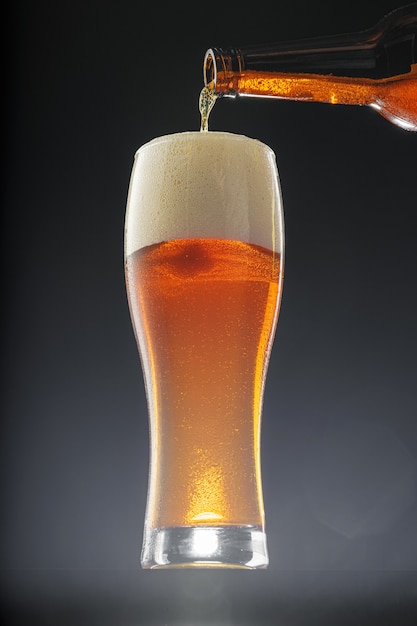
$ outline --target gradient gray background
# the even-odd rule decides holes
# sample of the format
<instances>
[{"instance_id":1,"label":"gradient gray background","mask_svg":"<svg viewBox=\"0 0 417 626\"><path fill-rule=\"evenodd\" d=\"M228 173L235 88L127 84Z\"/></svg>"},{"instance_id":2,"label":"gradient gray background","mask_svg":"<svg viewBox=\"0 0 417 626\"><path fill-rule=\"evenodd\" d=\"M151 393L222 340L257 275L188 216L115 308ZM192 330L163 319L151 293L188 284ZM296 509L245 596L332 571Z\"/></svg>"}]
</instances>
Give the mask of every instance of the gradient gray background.
<instances>
[{"instance_id":1,"label":"gradient gray background","mask_svg":"<svg viewBox=\"0 0 417 626\"><path fill-rule=\"evenodd\" d=\"M4 266L2 472L2 606L8 624L146 626L275 626L369 624L400 626L417 623L417 298L416 293L417 135L392 126L371 109L253 99L220 100L211 115L210 128L246 134L267 142L276 152L284 199L286 230L286 276L282 306L266 388L263 425L263 474L271 568L261 572L141 572L139 561L147 482L148 426L141 370L126 301L123 271L123 233L125 205L134 152L141 144L158 135L199 128L198 98L202 83L202 60L207 47L258 43L365 29L402 2L379 0L333 0L203 4L153 3L147 8L137 0L14 1L7 10L5 158L3 164L3 240Z\"/></svg>"}]
</instances>

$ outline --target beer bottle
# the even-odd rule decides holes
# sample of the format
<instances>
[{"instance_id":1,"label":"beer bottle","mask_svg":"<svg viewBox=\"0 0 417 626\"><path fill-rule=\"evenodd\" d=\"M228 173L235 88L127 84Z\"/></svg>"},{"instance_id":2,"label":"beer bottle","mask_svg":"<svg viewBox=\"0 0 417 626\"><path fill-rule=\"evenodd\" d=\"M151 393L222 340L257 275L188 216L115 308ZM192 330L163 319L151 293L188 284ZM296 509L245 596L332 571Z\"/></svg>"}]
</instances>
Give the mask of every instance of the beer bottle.
<instances>
[{"instance_id":1,"label":"beer bottle","mask_svg":"<svg viewBox=\"0 0 417 626\"><path fill-rule=\"evenodd\" d=\"M264 96L290 100L370 106L391 122L407 130L417 131L417 3L393 11L383 18L375 27L359 33L320 37L264 46L250 46L226 49L212 48L207 51L204 60L204 80L206 87L214 91L217 96L232 96L241 95Z\"/></svg>"}]
</instances>

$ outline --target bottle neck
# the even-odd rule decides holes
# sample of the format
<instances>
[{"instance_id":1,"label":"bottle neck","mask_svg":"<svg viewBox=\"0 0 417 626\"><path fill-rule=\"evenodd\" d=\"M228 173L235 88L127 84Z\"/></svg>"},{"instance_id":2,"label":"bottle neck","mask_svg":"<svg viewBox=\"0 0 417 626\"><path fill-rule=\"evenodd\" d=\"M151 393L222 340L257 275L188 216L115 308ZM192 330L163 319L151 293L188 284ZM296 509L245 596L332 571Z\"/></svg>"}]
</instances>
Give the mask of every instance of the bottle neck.
<instances>
[{"instance_id":1,"label":"bottle neck","mask_svg":"<svg viewBox=\"0 0 417 626\"><path fill-rule=\"evenodd\" d=\"M374 28L358 33L324 37L280 43L269 46L251 46L238 49L227 49L213 48L207 51L204 61L204 76L205 84L220 93L228 93L228 77L246 72L262 72L286 74L304 74L327 75L379 79L406 73L410 71L411 65L417 63L417 3L394 11L381 20Z\"/></svg>"}]
</instances>

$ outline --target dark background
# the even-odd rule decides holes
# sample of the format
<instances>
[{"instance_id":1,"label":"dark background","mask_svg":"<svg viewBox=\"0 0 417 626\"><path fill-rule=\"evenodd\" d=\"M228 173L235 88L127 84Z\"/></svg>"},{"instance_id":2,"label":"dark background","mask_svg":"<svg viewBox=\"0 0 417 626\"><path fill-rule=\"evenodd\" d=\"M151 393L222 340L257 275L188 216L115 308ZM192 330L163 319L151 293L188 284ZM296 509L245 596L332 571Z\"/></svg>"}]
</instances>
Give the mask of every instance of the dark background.
<instances>
[{"instance_id":1,"label":"dark background","mask_svg":"<svg viewBox=\"0 0 417 626\"><path fill-rule=\"evenodd\" d=\"M2 492L2 608L8 624L131 626L273 626L372 624L399 626L417 623L417 294L416 214L417 136L393 126L371 109L254 99L223 99L215 105L209 128L246 134L268 143L276 152L283 192L286 228L286 276L281 313L266 388L263 425L263 475L270 557L270 569L258 572L142 572L139 567L148 468L148 427L141 369L127 308L123 270L124 211L134 152L143 143L160 134L199 129L198 95L202 86L202 60L207 47L269 42L365 29L403 2L384 0L284 0L271 3L142 3L137 0L13 1L3 13L3 235Z\"/></svg>"}]
</instances>

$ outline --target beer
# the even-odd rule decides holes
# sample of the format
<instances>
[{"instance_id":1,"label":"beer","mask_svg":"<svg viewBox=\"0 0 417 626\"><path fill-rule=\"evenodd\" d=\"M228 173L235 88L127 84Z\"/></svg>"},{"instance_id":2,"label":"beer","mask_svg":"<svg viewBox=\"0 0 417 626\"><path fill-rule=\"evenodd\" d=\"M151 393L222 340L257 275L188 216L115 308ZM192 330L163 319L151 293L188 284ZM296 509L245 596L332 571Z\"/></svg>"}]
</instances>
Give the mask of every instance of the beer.
<instances>
[{"instance_id":1,"label":"beer","mask_svg":"<svg viewBox=\"0 0 417 626\"><path fill-rule=\"evenodd\" d=\"M265 370L276 320L279 297L280 271L279 257L269 250L243 242L213 239L186 239L165 242L144 248L130 255L127 260L127 281L131 310L143 356L149 396L154 407L154 434L157 453L151 479L150 524L155 527L182 526L198 523L211 525L244 524L262 527L264 519L260 482L259 424Z\"/></svg>"},{"instance_id":2,"label":"beer","mask_svg":"<svg viewBox=\"0 0 417 626\"><path fill-rule=\"evenodd\" d=\"M125 234L125 265L127 292L132 322L141 358L147 396L150 428L150 466L141 567L266 567L268 562L261 471L260 439L263 392L280 303L283 275L283 224L279 181L273 151L259 141L228 133L196 132L182 133L153 140L141 148L136 155L128 197Z\"/></svg>"},{"instance_id":3,"label":"beer","mask_svg":"<svg viewBox=\"0 0 417 626\"><path fill-rule=\"evenodd\" d=\"M206 86L201 89L199 100L199 108L201 119L201 123L200 130L203 132L208 132L208 127L209 115L217 99L217 95L215 91Z\"/></svg>"},{"instance_id":4,"label":"beer","mask_svg":"<svg viewBox=\"0 0 417 626\"><path fill-rule=\"evenodd\" d=\"M341 77L332 75L304 74L293 74L253 71L237 72L232 75L222 72L217 73L216 89L255 96L266 96L301 101L321 102L335 104L344 104L365 105L375 109L387 120L408 130L417 130L417 64L413 64L410 71L405 74L381 79L375 79L355 77Z\"/></svg>"}]
</instances>

